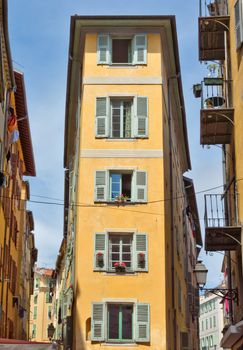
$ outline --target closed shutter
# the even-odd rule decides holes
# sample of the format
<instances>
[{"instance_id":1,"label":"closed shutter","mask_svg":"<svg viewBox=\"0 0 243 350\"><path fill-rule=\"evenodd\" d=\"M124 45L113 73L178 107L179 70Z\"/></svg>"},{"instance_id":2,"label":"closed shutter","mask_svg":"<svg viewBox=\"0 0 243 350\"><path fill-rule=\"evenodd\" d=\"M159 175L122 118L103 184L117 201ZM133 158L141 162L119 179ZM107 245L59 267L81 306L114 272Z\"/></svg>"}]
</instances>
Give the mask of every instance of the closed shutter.
<instances>
[{"instance_id":1,"label":"closed shutter","mask_svg":"<svg viewBox=\"0 0 243 350\"><path fill-rule=\"evenodd\" d=\"M147 173L144 171L136 171L135 174L135 201L138 202L147 202Z\"/></svg>"},{"instance_id":2,"label":"closed shutter","mask_svg":"<svg viewBox=\"0 0 243 350\"><path fill-rule=\"evenodd\" d=\"M92 316L91 335L91 340L94 341L104 341L104 303L93 303L92 306Z\"/></svg>"},{"instance_id":3,"label":"closed shutter","mask_svg":"<svg viewBox=\"0 0 243 350\"><path fill-rule=\"evenodd\" d=\"M148 98L146 97L137 97L135 100L135 106L134 125L134 136L137 137L143 138L144 137L148 137Z\"/></svg>"},{"instance_id":4,"label":"closed shutter","mask_svg":"<svg viewBox=\"0 0 243 350\"><path fill-rule=\"evenodd\" d=\"M181 347L179 347L183 350L189 350L189 336L187 332L180 332L180 337Z\"/></svg>"},{"instance_id":5,"label":"closed shutter","mask_svg":"<svg viewBox=\"0 0 243 350\"><path fill-rule=\"evenodd\" d=\"M95 233L94 252L94 270L101 271L106 270L107 266L107 234L105 233Z\"/></svg>"},{"instance_id":6,"label":"closed shutter","mask_svg":"<svg viewBox=\"0 0 243 350\"><path fill-rule=\"evenodd\" d=\"M100 138L109 136L109 132L108 105L108 98L106 97L100 97L96 98L96 116L95 121L96 137L100 137Z\"/></svg>"},{"instance_id":7,"label":"closed shutter","mask_svg":"<svg viewBox=\"0 0 243 350\"><path fill-rule=\"evenodd\" d=\"M100 64L109 64L110 62L110 38L108 34L99 34L97 38L97 63Z\"/></svg>"},{"instance_id":8,"label":"closed shutter","mask_svg":"<svg viewBox=\"0 0 243 350\"><path fill-rule=\"evenodd\" d=\"M240 48L243 41L243 6L242 4L243 0L238 0L235 4L234 8L235 16L235 23L236 41L236 48L238 49Z\"/></svg>"},{"instance_id":9,"label":"closed shutter","mask_svg":"<svg viewBox=\"0 0 243 350\"><path fill-rule=\"evenodd\" d=\"M137 233L139 234L135 234L135 240L134 249L135 247L134 256L134 270L137 271L148 271L148 253L147 234L145 233Z\"/></svg>"},{"instance_id":10,"label":"closed shutter","mask_svg":"<svg viewBox=\"0 0 243 350\"><path fill-rule=\"evenodd\" d=\"M146 34L137 34L139 35L135 35L133 40L134 46L134 58L133 63L136 64L146 64L147 62L147 38Z\"/></svg>"},{"instance_id":11,"label":"closed shutter","mask_svg":"<svg viewBox=\"0 0 243 350\"><path fill-rule=\"evenodd\" d=\"M107 184L107 172L105 171L96 171L95 176L95 201L103 202L107 200L107 188L106 190Z\"/></svg>"},{"instance_id":12,"label":"closed shutter","mask_svg":"<svg viewBox=\"0 0 243 350\"><path fill-rule=\"evenodd\" d=\"M137 303L136 306L136 321L135 334L135 338L136 342L148 342L150 339L150 311L149 304L141 303Z\"/></svg>"}]
</instances>

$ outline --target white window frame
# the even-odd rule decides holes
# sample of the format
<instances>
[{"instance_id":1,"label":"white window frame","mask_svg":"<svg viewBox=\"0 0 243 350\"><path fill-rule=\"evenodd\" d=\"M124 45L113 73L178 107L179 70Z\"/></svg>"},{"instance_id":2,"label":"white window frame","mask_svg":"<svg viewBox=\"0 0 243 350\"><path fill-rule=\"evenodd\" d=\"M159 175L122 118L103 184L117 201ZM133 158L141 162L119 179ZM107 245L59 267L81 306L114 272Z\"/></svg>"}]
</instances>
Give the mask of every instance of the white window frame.
<instances>
[{"instance_id":1,"label":"white window frame","mask_svg":"<svg viewBox=\"0 0 243 350\"><path fill-rule=\"evenodd\" d=\"M115 272L115 268L112 268L112 261L111 257L112 253L112 245L110 241L112 235L113 237L118 236L120 237L119 248L119 252L116 254L119 254L119 261L121 262L123 261L121 257L122 253L122 247L123 245L120 238L126 236L131 237L131 250L130 255L131 253L131 258L130 262L131 266L130 268L126 268L126 272L133 272L135 271L134 252L135 247L134 232L129 232L131 233L125 232L118 232L120 233L114 232L108 232L108 239L107 256L108 260L107 265L108 271L113 272Z\"/></svg>"},{"instance_id":2,"label":"white window frame","mask_svg":"<svg viewBox=\"0 0 243 350\"><path fill-rule=\"evenodd\" d=\"M123 36L114 35L110 35L110 65L119 66L125 66L134 65L134 50L133 35ZM131 40L131 62L120 62L122 63L117 62L113 62L112 60L113 54L113 49L112 51L113 45L113 40L125 40L123 39ZM129 58L129 54L128 52L128 56Z\"/></svg>"},{"instance_id":3,"label":"white window frame","mask_svg":"<svg viewBox=\"0 0 243 350\"><path fill-rule=\"evenodd\" d=\"M127 98L123 96L118 98L112 97L110 95L109 99L110 117L110 128L109 132L110 136L109 138L114 139L129 139L134 138L133 125L134 127L134 101L135 97L134 96L128 97ZM119 107L120 113L120 137L116 137L112 136L113 134L113 107L112 102L116 100L120 102L120 109ZM131 129L131 133L130 137L121 136L124 134L123 123L124 125L124 102L126 102L127 101L131 101L131 126L130 124Z\"/></svg>"},{"instance_id":4,"label":"white window frame","mask_svg":"<svg viewBox=\"0 0 243 350\"><path fill-rule=\"evenodd\" d=\"M145 33L137 33L124 35L120 35L105 33L101 33L97 35L97 64L99 65L120 66L130 66L147 65L148 46L147 43L147 34ZM121 63L113 63L112 60L112 40L116 39L114 40L125 39L131 39L131 63L127 62ZM144 59L140 62L138 56L138 51L142 49L143 51L144 49ZM106 37L106 45L101 46L99 45L100 39L101 36ZM105 60L101 60L100 51L105 49L106 51L106 58ZM136 44L136 42L139 36L144 38L144 44Z\"/></svg>"},{"instance_id":5,"label":"white window frame","mask_svg":"<svg viewBox=\"0 0 243 350\"><path fill-rule=\"evenodd\" d=\"M105 138L111 140L120 140L143 139L147 139L149 136L149 101L147 96L142 96L135 94L118 94L102 96L95 96L95 138ZM120 133L120 137L113 137L112 122L113 117L112 114L112 101L115 100L123 102L131 100L131 133L130 137L125 137L121 136L123 127L121 127ZM100 103L106 104L106 108L104 108L102 116L98 114L97 110L99 110L98 105L98 101L103 101ZM122 116L123 114L123 108L122 110Z\"/></svg>"},{"instance_id":6,"label":"white window frame","mask_svg":"<svg viewBox=\"0 0 243 350\"><path fill-rule=\"evenodd\" d=\"M125 269L124 273L133 274L139 272L148 272L148 257L149 253L148 248L148 234L143 232L138 232L134 230L124 230L122 228L118 230L106 230L103 232L98 232L94 233L94 251L93 270L99 272L103 271L109 273L120 273L116 272L115 268L111 268L111 262L110 258L111 254L110 243L110 236L126 236L124 235L132 236L131 251L131 266L129 269ZM100 253L103 255L99 266L98 258L97 255ZM143 259L139 258L140 253L143 254Z\"/></svg>"}]
</instances>

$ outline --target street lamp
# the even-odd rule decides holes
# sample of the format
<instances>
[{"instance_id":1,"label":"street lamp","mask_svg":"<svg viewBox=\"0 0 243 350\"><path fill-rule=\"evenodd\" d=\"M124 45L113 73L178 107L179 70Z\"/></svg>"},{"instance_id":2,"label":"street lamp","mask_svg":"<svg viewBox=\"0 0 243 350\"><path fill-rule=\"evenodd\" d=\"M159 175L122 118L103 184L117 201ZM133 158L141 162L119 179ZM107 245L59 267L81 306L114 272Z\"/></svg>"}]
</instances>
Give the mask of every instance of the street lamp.
<instances>
[{"instance_id":1,"label":"street lamp","mask_svg":"<svg viewBox=\"0 0 243 350\"><path fill-rule=\"evenodd\" d=\"M201 291L204 291L209 292L215 295L221 297L224 301L225 299L230 300L235 300L237 303L238 297L238 292L237 288L233 289L221 288L204 288L205 283L206 285L206 280L208 271L204 264L203 265L202 261L197 261L197 262L193 271L195 274L196 279L198 287Z\"/></svg>"},{"instance_id":2,"label":"street lamp","mask_svg":"<svg viewBox=\"0 0 243 350\"><path fill-rule=\"evenodd\" d=\"M47 331L49 340L51 340L53 337L55 331L55 327L54 327L53 323L50 323L48 326Z\"/></svg>"}]
</instances>

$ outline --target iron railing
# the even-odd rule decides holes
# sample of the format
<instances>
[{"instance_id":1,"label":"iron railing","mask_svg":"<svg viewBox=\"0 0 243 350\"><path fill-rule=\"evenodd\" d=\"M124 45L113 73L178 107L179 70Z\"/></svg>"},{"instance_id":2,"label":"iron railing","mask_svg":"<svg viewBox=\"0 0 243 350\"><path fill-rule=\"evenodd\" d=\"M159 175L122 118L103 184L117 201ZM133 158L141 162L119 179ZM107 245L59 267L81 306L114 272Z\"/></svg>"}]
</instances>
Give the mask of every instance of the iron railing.
<instances>
[{"instance_id":1,"label":"iron railing","mask_svg":"<svg viewBox=\"0 0 243 350\"><path fill-rule=\"evenodd\" d=\"M200 0L199 9L199 15L200 17L217 16L224 16L228 15L228 1L226 0Z\"/></svg>"},{"instance_id":2,"label":"iron railing","mask_svg":"<svg viewBox=\"0 0 243 350\"><path fill-rule=\"evenodd\" d=\"M225 202L222 198L222 194L207 194L204 196L205 204L205 214L204 218L205 222L205 227L224 227L229 226L229 221L226 214Z\"/></svg>"},{"instance_id":3,"label":"iron railing","mask_svg":"<svg viewBox=\"0 0 243 350\"><path fill-rule=\"evenodd\" d=\"M233 107L232 104L231 94L232 88L232 80L225 80L220 77L205 77L201 84L201 109L228 109Z\"/></svg>"}]
</instances>

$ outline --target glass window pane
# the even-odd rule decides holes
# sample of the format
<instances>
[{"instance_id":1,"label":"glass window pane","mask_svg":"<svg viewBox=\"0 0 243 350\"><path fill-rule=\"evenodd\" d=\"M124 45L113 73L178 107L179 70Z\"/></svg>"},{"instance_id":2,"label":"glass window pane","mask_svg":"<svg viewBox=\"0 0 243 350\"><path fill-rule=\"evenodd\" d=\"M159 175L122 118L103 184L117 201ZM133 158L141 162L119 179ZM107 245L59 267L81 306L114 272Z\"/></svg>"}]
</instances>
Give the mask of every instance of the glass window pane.
<instances>
[{"instance_id":1,"label":"glass window pane","mask_svg":"<svg viewBox=\"0 0 243 350\"><path fill-rule=\"evenodd\" d=\"M123 106L123 137L128 138L132 137L131 136L131 101L124 101Z\"/></svg>"},{"instance_id":2,"label":"glass window pane","mask_svg":"<svg viewBox=\"0 0 243 350\"><path fill-rule=\"evenodd\" d=\"M131 305L123 305L122 308L122 339L132 339L132 324L133 306Z\"/></svg>"},{"instance_id":3,"label":"glass window pane","mask_svg":"<svg viewBox=\"0 0 243 350\"><path fill-rule=\"evenodd\" d=\"M112 173L111 176L111 198L114 199L121 194L121 190L120 186L121 182L121 174Z\"/></svg>"},{"instance_id":4,"label":"glass window pane","mask_svg":"<svg viewBox=\"0 0 243 350\"><path fill-rule=\"evenodd\" d=\"M111 339L119 339L119 305L108 305L108 338Z\"/></svg>"}]
</instances>

